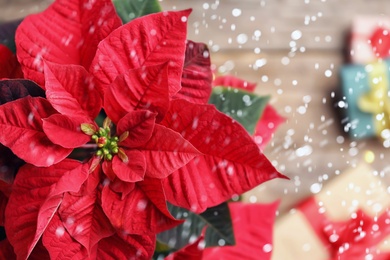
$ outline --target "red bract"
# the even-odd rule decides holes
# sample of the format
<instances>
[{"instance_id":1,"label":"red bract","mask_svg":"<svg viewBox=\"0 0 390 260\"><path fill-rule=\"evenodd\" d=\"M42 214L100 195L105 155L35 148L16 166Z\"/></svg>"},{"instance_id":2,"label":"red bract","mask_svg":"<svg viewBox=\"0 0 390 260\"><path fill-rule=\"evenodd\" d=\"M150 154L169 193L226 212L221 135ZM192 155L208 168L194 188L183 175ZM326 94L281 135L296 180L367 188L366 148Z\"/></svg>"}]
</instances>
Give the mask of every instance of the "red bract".
<instances>
[{"instance_id":1,"label":"red bract","mask_svg":"<svg viewBox=\"0 0 390 260\"><path fill-rule=\"evenodd\" d=\"M170 97L180 90L181 75L183 70L183 62L185 47L187 20L191 10L176 12L168 12L157 14L148 15L146 18L136 19L111 33L109 36L99 43L98 49L94 59L91 65L91 71L96 75L101 87L105 89L120 75L126 74L129 70L164 64L168 62L168 93Z\"/></svg>"},{"instance_id":2,"label":"red bract","mask_svg":"<svg viewBox=\"0 0 390 260\"><path fill-rule=\"evenodd\" d=\"M211 91L212 75L210 59L210 54L207 45L202 43L198 43L188 40L187 42L185 56L183 72L182 77L182 87L181 89L174 98L182 98L195 103L203 104L207 103L210 97Z\"/></svg>"},{"instance_id":3,"label":"red bract","mask_svg":"<svg viewBox=\"0 0 390 260\"><path fill-rule=\"evenodd\" d=\"M110 249L109 244L117 243L119 247L117 253L118 258L122 254L139 254L143 258L150 257L154 247L154 234L181 223L172 218L166 207L166 202L160 181L156 181L152 178L163 178L184 165L199 153L194 147L179 134L161 125L156 124L156 119L161 120L169 103L169 98L160 103L156 97L169 96L168 79L168 66L160 72L161 65L137 68L122 76L118 74L117 79L112 85L121 84L123 88L130 87L120 80L137 77L140 81L133 85L133 90L140 91L134 97L135 101L133 109L122 114L119 110L112 113L107 108L107 114L118 120L116 129L107 124L99 129L93 121L101 109L101 94L95 86L95 80L100 78L100 71L96 71L95 77L87 72L86 68L76 65L60 65L46 61L43 65L47 100L40 98L28 97L6 104L0 108L2 121L4 125L0 141L28 162L37 166L50 166L46 168L39 168L29 165L20 170L7 208L6 227L8 236L19 258L28 257L41 237L52 258L64 257L77 251L77 255L81 258L98 253L102 255ZM180 20L188 14L187 12L154 15L142 23L163 25L177 20L183 25L169 31L164 35L176 34L183 52L185 48L185 23ZM90 140L94 142L98 150L86 166L69 165L68 159L63 160L75 148L81 147ZM171 88L180 89L181 64L178 60L178 64L170 66L178 75L169 77L175 80ZM80 193L79 188L91 182L91 171L98 173L97 180L88 193ZM66 176L68 172L84 178L75 178L66 185L59 176ZM136 30L130 24L122 27L123 33ZM33 78L40 73L40 68L36 67L36 71L27 69ZM101 168L96 163L103 160L103 171L107 177L101 174ZM160 56L166 65L171 59ZM19 214L29 218L14 219ZM149 82L144 80L143 73L148 76ZM133 243L141 238L142 244ZM35 195L34 190L38 190L39 198ZM157 44L168 39L161 38ZM44 59L54 61L48 56ZM36 19L43 19L39 14ZM178 53L179 58L184 53ZM53 189L59 190L53 194Z\"/></svg>"},{"instance_id":4,"label":"red bract","mask_svg":"<svg viewBox=\"0 0 390 260\"><path fill-rule=\"evenodd\" d=\"M121 25L121 22L115 11L113 4L110 0L88 1L90 0L57 0L42 13L26 17L17 30L16 34L17 56L21 64L25 78L33 80L43 87L45 86L44 81L43 68L44 61L48 61L61 64L76 64L81 65L88 69L95 54L99 42L115 29Z\"/></svg>"},{"instance_id":5,"label":"red bract","mask_svg":"<svg viewBox=\"0 0 390 260\"><path fill-rule=\"evenodd\" d=\"M30 162L37 166L49 166L62 160L70 154L71 150L52 143L44 132L42 126L42 119L47 118L52 115L57 113L52 107L48 101L39 97L32 97L28 96L5 104L0 107L0 142L11 149L16 155L27 162Z\"/></svg>"},{"instance_id":6,"label":"red bract","mask_svg":"<svg viewBox=\"0 0 390 260\"><path fill-rule=\"evenodd\" d=\"M0 107L0 123L2 126L0 138L0 142L8 147L18 156L27 162L37 166L50 166L64 159L71 153L73 148L77 147L84 144L89 141L89 137L82 133L79 125L84 122L89 123L99 114L101 101L99 93L93 87L93 83L87 81L90 77L83 67L75 67L75 65L68 67L53 64L50 70L46 65L46 80L49 82L46 93L47 99L29 96L7 103ZM75 77L68 77L69 73ZM53 73L57 74L55 77Z\"/></svg>"},{"instance_id":7,"label":"red bract","mask_svg":"<svg viewBox=\"0 0 390 260\"><path fill-rule=\"evenodd\" d=\"M84 181L88 176L88 165L84 165L76 161L66 160L59 163L56 167L38 168L31 165L26 165L21 168L18 173L14 183L12 192L6 210L6 217L5 226L8 238L14 248L16 254L22 259L27 257L32 251L42 235L61 203L65 192L77 192Z\"/></svg>"},{"instance_id":8,"label":"red bract","mask_svg":"<svg viewBox=\"0 0 390 260\"><path fill-rule=\"evenodd\" d=\"M279 115L279 114L275 109L273 106L268 104L264 109L263 113L260 118L256 127L255 132L253 136L256 143L259 145L260 149L264 149L271 139L274 133L279 125L285 122L285 118Z\"/></svg>"},{"instance_id":9,"label":"red bract","mask_svg":"<svg viewBox=\"0 0 390 260\"><path fill-rule=\"evenodd\" d=\"M217 205L230 198L235 194L240 194L272 178L282 177L262 153L243 127L227 116L218 111L211 105L198 105L182 100L177 100L172 102L168 113L164 119L163 124L180 133L204 155L196 158L162 181L169 201L174 204L191 210L195 212L201 212L209 207Z\"/></svg>"},{"instance_id":10,"label":"red bract","mask_svg":"<svg viewBox=\"0 0 390 260\"><path fill-rule=\"evenodd\" d=\"M220 76L215 78L212 83L214 87L215 86L219 86L232 87L244 90L251 92L255 92L254 91L256 87L256 83L249 82L245 80L243 80L234 76L228 75L224 75L226 76Z\"/></svg>"}]
</instances>

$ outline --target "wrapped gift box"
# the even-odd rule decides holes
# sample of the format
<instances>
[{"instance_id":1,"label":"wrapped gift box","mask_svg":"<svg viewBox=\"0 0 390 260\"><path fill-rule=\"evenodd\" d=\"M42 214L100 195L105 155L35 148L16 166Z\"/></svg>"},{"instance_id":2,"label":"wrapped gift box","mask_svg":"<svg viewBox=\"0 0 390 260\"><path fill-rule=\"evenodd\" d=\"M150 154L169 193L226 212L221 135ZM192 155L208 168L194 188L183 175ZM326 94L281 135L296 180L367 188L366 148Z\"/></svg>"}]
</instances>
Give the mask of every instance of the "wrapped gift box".
<instances>
[{"instance_id":1,"label":"wrapped gift box","mask_svg":"<svg viewBox=\"0 0 390 260\"><path fill-rule=\"evenodd\" d=\"M359 16L354 19L352 23L350 45L350 59L352 63L364 64L376 61L379 57L382 58L389 57L390 35L390 31L388 32L390 29L390 17L382 16Z\"/></svg>"},{"instance_id":2,"label":"wrapped gift box","mask_svg":"<svg viewBox=\"0 0 390 260\"><path fill-rule=\"evenodd\" d=\"M348 169L325 185L321 191L305 201L296 208L278 219L274 229L273 260L308 260L339 259L343 260L358 259L367 260L390 259L390 194L383 180L374 175L374 171L366 164L361 164L356 167Z\"/></svg>"},{"instance_id":3,"label":"wrapped gift box","mask_svg":"<svg viewBox=\"0 0 390 260\"><path fill-rule=\"evenodd\" d=\"M390 131L389 132L390 122L390 100L388 94L390 78L390 59L364 65L346 65L341 68L340 72L342 89L344 100L341 102L346 102L346 116L345 120L347 123L344 128L347 133L352 137L357 139L376 136L381 137L384 139L389 139Z\"/></svg>"}]
</instances>

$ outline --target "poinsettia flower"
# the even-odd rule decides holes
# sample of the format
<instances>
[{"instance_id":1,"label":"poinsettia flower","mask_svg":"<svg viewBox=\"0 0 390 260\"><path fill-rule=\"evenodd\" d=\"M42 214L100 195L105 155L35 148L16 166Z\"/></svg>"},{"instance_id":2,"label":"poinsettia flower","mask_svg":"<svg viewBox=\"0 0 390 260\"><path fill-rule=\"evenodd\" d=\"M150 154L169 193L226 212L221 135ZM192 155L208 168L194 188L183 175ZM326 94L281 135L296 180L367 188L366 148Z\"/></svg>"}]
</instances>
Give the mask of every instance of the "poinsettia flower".
<instances>
[{"instance_id":1,"label":"poinsettia flower","mask_svg":"<svg viewBox=\"0 0 390 260\"><path fill-rule=\"evenodd\" d=\"M154 234L181 222L173 219L166 207L165 197L160 182L156 182L152 178L163 178L195 157L199 152L179 134L157 123L161 120L169 104L161 103L159 97L169 96L170 89L179 89L177 78L181 77L182 62L180 60L185 48L185 24L182 20L190 11L173 13L169 16L162 14L151 16L143 24L157 23L179 21L180 25L171 31L174 36L167 48L183 49L182 53L170 60L178 60L176 65L168 64L169 59L160 65L154 65L138 68L130 69L111 84L121 88L130 87L123 80L139 79L138 85L132 85L133 89L138 91L139 96L134 96L135 102L130 111L109 110L110 102L107 100L107 115L115 119L116 129L107 123L99 129L93 120L101 109L100 88L95 88L95 80L99 78L100 70L93 70L94 74L89 74L84 67L76 65L60 65L47 61L43 62L46 99L40 98L28 97L0 107L2 122L5 126L1 141L29 163L24 170L19 171L7 210L7 228L10 241L20 256L28 256L41 237L50 236L51 222L56 223L58 214L65 214L60 210L67 205L73 205L71 196L66 196L69 188L72 192L90 178L81 165L67 170L68 159L64 159L75 148L81 148L88 142L96 146L96 151L88 162L89 171L103 171L105 175L101 176L99 181L104 184L99 194L91 198L90 195L77 196L78 201L86 201L81 203L78 215L88 214L87 224L91 225L94 221L102 221L101 216L105 217L120 236L112 235L112 239L128 241L127 237L120 234ZM64 176L64 171L75 176L72 187L65 186L54 194L41 189L39 182L46 183L45 172L57 172ZM38 175L30 185L41 190L39 198L32 196L30 189L19 193L17 188L21 180L35 172ZM90 254L96 244L108 238L98 237L90 241L79 241L77 237L78 231L72 229L63 223L70 238L77 240ZM25 216L22 205L44 201L37 208L27 226L24 221L13 221L18 213ZM86 208L85 204L90 205L102 205L98 215L95 209L92 215ZM121 28L120 33L131 32L135 30L129 25ZM44 243L52 256L56 254L56 248ZM59 182L64 183L61 178L51 184L57 187ZM58 202L57 195L62 198L60 207L56 206ZM49 167L44 169L34 167L30 164ZM152 89L158 89L157 93L146 94ZM90 236L95 234L89 228ZM168 41L165 37L159 41ZM102 160L102 169L98 164ZM177 47L177 40L182 48ZM177 92L172 90L171 96ZM14 133L15 129L19 129L18 133ZM161 142L163 137L167 142ZM16 136L23 137L16 140ZM35 157L39 153L41 158ZM150 247L146 252L150 254ZM154 57L144 52L149 57ZM144 72L148 77L143 77ZM171 26L163 30L169 30Z\"/></svg>"},{"instance_id":2,"label":"poinsettia flower","mask_svg":"<svg viewBox=\"0 0 390 260\"><path fill-rule=\"evenodd\" d=\"M47 99L28 97L0 107L0 112L3 108L10 113L17 113L19 117L28 121L28 113L18 113L27 104L31 103L38 106L37 117L43 121L41 126L43 134L52 142L41 146L42 149L60 147L71 150L90 141L96 145L96 151L89 163L89 171L101 169L97 166L101 160L103 172L107 177L100 177L100 183L104 183L106 178L113 183L103 187L100 195L76 196L77 200L82 202L77 221L82 221L80 214L92 215L86 210L86 205L101 205L101 213L93 212L92 216L97 219L87 219L90 226L92 221L102 221L100 216L104 216L116 231L132 234L156 233L179 223L170 214L166 208L165 197L160 182L154 183L153 178L163 178L184 165L199 153L194 147L179 134L161 125L156 124L157 113L151 111L140 109L129 112L118 122L114 130L108 120L105 120L103 127L98 128L92 120L98 112L100 95L84 84L94 82L83 67L74 65L57 65L48 63L45 67L46 95ZM23 229L24 222L12 221L14 226L6 225L11 242L16 247L23 245L20 249L21 254L26 253L23 248L32 249L37 240L48 232L47 225L52 220L43 217L42 223L38 220L38 226L47 227L36 231L36 235L23 243L17 234L22 234L26 239L30 236L21 232L15 233L11 231ZM20 213L21 205L26 204L26 200L36 199L28 191L20 192L16 191L10 197L7 219L14 219L15 215ZM71 196L65 194L58 211L65 205L69 204L74 206ZM90 251L95 244L104 237L98 237L93 243L79 242ZM152 80L150 84L140 85L139 89L148 90L153 84L157 86L160 81ZM50 167L50 171L63 168L65 159ZM163 77L156 74L160 80L168 81L167 74ZM31 166L29 173L42 170ZM40 208L39 216L43 216L42 209L47 207L44 203ZM32 163L36 163L31 154L27 158ZM83 183L85 178L79 178L78 186ZM16 178L25 178L20 171ZM70 233L71 238L76 239L76 234ZM15 201L14 196L24 195ZM50 105L56 108L57 114ZM166 82L160 86L168 86ZM160 141L164 137L166 143ZM62 215L60 219L68 219ZM16 128L13 124L9 129ZM47 199L52 197L49 192ZM16 181L14 188L19 185ZM48 211L52 214L58 212ZM154 75L151 71L148 75ZM98 106L92 106L91 102ZM48 106L40 110L44 105ZM7 135L11 135L10 129ZM51 114L46 113L53 110ZM49 253L53 254L50 248Z\"/></svg>"},{"instance_id":3,"label":"poinsettia flower","mask_svg":"<svg viewBox=\"0 0 390 260\"><path fill-rule=\"evenodd\" d=\"M218 111L213 106L198 104L205 101L210 83L209 67L205 69L198 80L181 82L183 76L196 78L197 72L190 70L210 63L205 47L190 59L197 49L186 43L186 22L191 11L165 12L142 17L120 27L111 1L57 0L44 12L25 19L18 29L16 37L18 55L25 77L37 81L45 91L46 98L28 96L0 106L0 143L8 147L18 156L27 162L17 173L6 210L6 227L8 238L19 259L27 258L41 242L52 258L73 256L79 258L108 256L111 244L117 244L113 258L121 258L125 253L138 252L147 259L151 256L156 233L181 223L171 216L166 205L167 200L174 204L200 212L272 178L282 177L260 151L252 139L240 125ZM76 149L86 149L91 153L81 162L67 158ZM108 118L100 128L95 120L102 107ZM198 87L204 90L192 97ZM197 103L189 102L197 99Z\"/></svg>"},{"instance_id":4,"label":"poinsettia flower","mask_svg":"<svg viewBox=\"0 0 390 260\"><path fill-rule=\"evenodd\" d=\"M117 80L111 85L109 93L117 89L121 94L126 95L125 89L131 87L133 91L138 88L138 96L128 95L134 99L126 105L134 110L122 115L121 109L116 106L118 100L109 98L106 94L105 107L116 109L105 109L109 118L115 118L116 128L111 130L110 120L106 120L102 128L98 128L93 121L99 111L95 108L100 109L100 97L95 88L84 86L86 82L93 82L84 68L76 65L68 66L50 64L51 68L45 67L45 72L47 85L46 90L47 99L60 114L54 114L43 120L42 128L49 139L56 145L66 148L77 148L91 140L97 145L96 157L103 159L103 170L112 181L116 177L126 182L134 182L143 180L145 176L153 178L164 178L196 156L197 150L179 134L155 122L162 113L163 108L169 104L160 101L169 101L161 97L168 93L167 84L168 78L167 67L163 69L159 66L152 66L141 69L130 70L124 77L118 76ZM74 80L69 80L68 75L73 72ZM141 73L146 73L147 77L143 78ZM160 142L161 138L165 138L165 143ZM111 136L113 131L116 136ZM142 105L147 102L148 106ZM63 138L58 138L59 134ZM154 156L158 152L158 157ZM119 115L121 119L117 120Z\"/></svg>"},{"instance_id":5,"label":"poinsettia flower","mask_svg":"<svg viewBox=\"0 0 390 260\"><path fill-rule=\"evenodd\" d=\"M279 115L278 113L271 105L267 104L262 114L257 123L253 137L255 141L259 146L262 151L271 139L278 126L284 122L285 118ZM256 87L256 83L251 82L229 75L216 77L212 82L213 86L232 87L254 93Z\"/></svg>"},{"instance_id":6,"label":"poinsettia flower","mask_svg":"<svg viewBox=\"0 0 390 260\"><path fill-rule=\"evenodd\" d=\"M143 46L142 51L134 47L129 50L129 46L134 46L134 41L138 41L117 30L103 41L99 46L96 56L92 64L98 64L97 77L105 90L104 99L104 107L107 114L117 114L108 117L115 123L128 112L138 108L151 107L157 114L157 123L161 120L160 124L180 134L204 155L197 157L162 180L164 188L168 201L176 205L198 212L219 204L235 194L240 194L269 179L283 177L260 151L252 139L240 125L218 111L211 105L194 104L177 98L193 101L192 95L183 95L178 84L183 73L194 76L197 72L182 71L183 59L179 59L178 35L174 33L169 34L164 25L161 32L166 35L154 34L149 33L158 29L156 20L142 26L142 35L136 30L132 31L130 35L136 35L137 39L148 36L153 44L158 40L164 39L157 49L148 56L151 51L151 46ZM144 80L150 82L147 75L155 75L156 72L145 73L143 77L131 70L124 70L131 64L148 64L152 61L160 61L163 57L169 57L168 85L168 94L163 95L153 87L146 91L132 91L135 86L141 85L132 83ZM199 60L195 64L202 63L209 64L209 56L203 47L202 55L192 55ZM207 86L209 84L208 68L195 85ZM176 13L176 21L186 21L190 11ZM172 21L168 24L176 30L185 30L182 23L178 25ZM187 47L187 55L197 51L197 48L190 48L191 43ZM115 45L116 52L112 53L112 45ZM239 182L242 178L247 179L245 183ZM122 85L133 86L121 89ZM189 57L186 61L193 61ZM171 66L175 66L171 73ZM169 98L174 99L168 103ZM149 102L154 100L159 102ZM118 46L120 42L122 47Z\"/></svg>"},{"instance_id":7,"label":"poinsettia flower","mask_svg":"<svg viewBox=\"0 0 390 260\"><path fill-rule=\"evenodd\" d=\"M254 259L271 259L273 238L273 225L276 215L276 211L279 205L279 201L268 204L257 204L239 202L229 203L233 226L236 244L232 246L212 247L204 248L204 233L196 240L187 246L165 258L167 260L194 259L200 259L204 260L211 259Z\"/></svg>"},{"instance_id":8,"label":"poinsettia flower","mask_svg":"<svg viewBox=\"0 0 390 260\"><path fill-rule=\"evenodd\" d=\"M62 160L71 153L73 148L85 144L88 139L77 128L70 139L58 138L59 135L66 138L65 132L55 132L56 126L60 124L74 128L93 119L93 114L89 113L76 114L83 110L95 108L94 112L100 110L99 101L95 94L95 89L100 90L105 87L118 76L129 70L146 66L150 63L160 63L169 62L168 80L170 84L168 90L173 96L180 88L180 81L183 63L182 54L185 49L186 21L190 11L178 12L172 12L168 15L152 15L145 19L137 19L113 32L112 31L120 25L120 21L110 0L94 2L74 0L70 1L58 0L42 13L29 16L19 26L16 33L16 43L18 47L18 58L21 62L25 77L36 81L44 87L45 78L51 81L49 85L57 79L51 75L50 69L45 69L44 63L81 64L95 75L95 79L89 79L87 73L81 69L75 69L83 79L89 81L88 88L84 88L65 90L64 96L59 99L55 96L58 89L54 90L50 88L46 94L50 103L61 115L54 114L44 115L51 118L45 119L43 123L39 122L41 117L37 114L34 126L26 125L21 126L19 122L13 122L13 127L7 128L6 133L12 133L15 127L26 128L22 131L25 136L35 131L39 133L39 144L47 145L50 141L58 145L48 145L56 149L47 149L46 152L37 145L33 145L31 153L26 153L20 144L20 140L13 142L11 136L1 142L9 146L12 145L11 149L21 158L38 166L49 166ZM145 35L141 30L145 30L151 36L147 46L137 41ZM66 107L69 103L69 97L76 100L77 106L83 108L76 111L75 107ZM35 153L42 152L43 158L50 158L45 161L35 159ZM46 24L62 24L60 31ZM110 33L110 39L100 41ZM117 48L116 52L112 53L111 48ZM84 106L83 97L88 99ZM112 41L120 38L118 43ZM96 86L93 81L101 83ZM133 50L127 46L133 46ZM50 74L45 77L44 73Z\"/></svg>"}]
</instances>

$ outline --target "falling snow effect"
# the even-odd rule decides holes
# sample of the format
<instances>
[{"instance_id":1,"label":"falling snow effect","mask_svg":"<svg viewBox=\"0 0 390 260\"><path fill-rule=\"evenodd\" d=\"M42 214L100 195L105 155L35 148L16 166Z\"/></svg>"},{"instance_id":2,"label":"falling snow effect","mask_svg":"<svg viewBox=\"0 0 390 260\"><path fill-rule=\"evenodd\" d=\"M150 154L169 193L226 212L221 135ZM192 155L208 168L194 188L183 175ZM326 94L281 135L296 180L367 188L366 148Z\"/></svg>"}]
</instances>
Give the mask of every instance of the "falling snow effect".
<instances>
[{"instance_id":1,"label":"falling snow effect","mask_svg":"<svg viewBox=\"0 0 390 260\"><path fill-rule=\"evenodd\" d=\"M345 175L345 171L359 167L362 163L369 165L372 172L384 188L382 196L390 196L390 169L387 164L390 144L390 130L384 129L377 138L356 140L348 135L348 131L356 125L357 121L352 121L344 114L349 104L341 92L339 77L340 68L345 62L337 48L348 48L348 43L340 41L339 36L349 28L346 24L338 24L336 15L328 12L329 8L345 8L342 3L334 3L326 0L316 1L306 0L281 6L269 1L259 1L252 5L238 4L226 4L222 1L207 1L201 4L203 19L193 21L192 28L189 32L191 36L207 40L213 57L220 55L213 66L219 74L248 75L251 80L259 83L257 89L258 93L271 94L273 104L281 114L287 118L286 124L276 132L265 152L275 166L290 177L290 182L282 180L260 186L243 198L252 203L263 202L262 197L280 198L281 193L285 202L281 209L287 210L306 196L325 194L327 196L333 196L329 190L329 183L336 179ZM356 189L355 207L365 207L359 196L373 196L374 191ZM390 207L390 203L373 203L367 200L374 212L383 212L386 207ZM294 19L276 15L289 12L293 5L295 3ZM313 250L311 244L302 244L301 250L307 252ZM351 24L354 13L342 18ZM239 49L237 57L227 51L232 49ZM371 251L363 259L376 259ZM337 234L328 237L332 241L337 241ZM340 247L340 251L347 250L348 246ZM274 16L266 15L276 9ZM326 215L325 206L319 210ZM272 250L272 244L269 248L264 246L263 250ZM354 213L349 213L352 219Z\"/></svg>"},{"instance_id":2,"label":"falling snow effect","mask_svg":"<svg viewBox=\"0 0 390 260\"><path fill-rule=\"evenodd\" d=\"M338 5L328 0L315 1L311 0L299 1L299 11L288 3L284 6L263 0L243 5L238 2L230 3L216 0L197 2L194 11L201 10L198 16L199 20L189 20L189 38L207 43L211 53L205 52L205 57L209 55L216 57L213 66L215 73L245 76L250 80L259 83L255 92L272 95L271 104L288 120L276 133L264 152L276 167L290 178L259 186L246 199L251 203L263 202L263 195L274 198L280 198L287 203L282 205L282 211L286 211L295 205L302 197L323 194L328 197L333 196L327 185L337 178L344 176L346 171L360 167L361 162L368 164L377 182L365 189L351 182L346 186L355 196L349 206L345 200L339 199L343 207L366 207L379 214L390 206L388 202L375 202L375 194L383 197L390 196L389 166L390 130L384 129L378 138L358 140L350 137L347 132L356 126L357 121L351 121L345 114L349 102L340 93L339 70L343 63L341 55L335 48L341 49L339 36L343 28L334 22L337 18L328 11ZM197 238L189 235L190 220L184 223L182 236L193 242ZM227 176L235 174L234 169L225 161L221 161L216 167L225 168ZM43 48L32 64L42 70L42 57L48 50ZM61 43L66 46L72 41L74 35L69 35L61 39ZM311 252L312 244L303 244L300 249L305 252ZM275 248L270 244L266 244L261 248L265 252L271 252ZM278 14L295 13L293 22ZM340 239L339 234L330 234L329 241L333 243ZM141 201L136 205L139 211L144 210L147 205L145 201ZM59 226L54 233L58 236L62 236L66 230ZM351 246L347 243L339 248L339 253L344 253ZM243 96L243 102L248 106L252 105L249 96ZM198 126L198 120L196 117L190 126L195 130ZM326 214L326 207L321 204L318 211L322 214ZM364 259L375 259L375 255L369 251ZM31 112L27 120L31 125L35 115ZM74 225L74 219L68 217L66 224ZM366 202L359 201L364 195L370 197ZM350 219L357 218L356 213L350 212ZM379 225L372 225L373 231L378 231ZM217 243L222 246L227 242L221 239ZM163 6L170 5L169 1L161 1ZM96 29L92 26L88 33L93 34ZM152 29L149 34L155 36L157 31ZM243 116L242 111L235 111L239 117ZM35 144L31 143L29 149L34 151ZM174 7L170 6L162 9L179 8L179 4ZM48 156L48 164L52 163L54 159ZM181 21L186 22L188 17L182 17ZM91 8L91 3L87 3L85 8ZM77 226L76 230L82 231L82 226ZM352 14L343 20L352 19ZM170 241L170 245L174 245L177 241ZM136 15L131 13L128 18L132 18ZM380 187L380 195L375 187ZM135 53L129 53L134 59ZM345 10L350 9L346 3ZM263 141L257 138L256 143ZM383 115L377 115L381 120ZM275 127L270 123L269 128Z\"/></svg>"}]
</instances>

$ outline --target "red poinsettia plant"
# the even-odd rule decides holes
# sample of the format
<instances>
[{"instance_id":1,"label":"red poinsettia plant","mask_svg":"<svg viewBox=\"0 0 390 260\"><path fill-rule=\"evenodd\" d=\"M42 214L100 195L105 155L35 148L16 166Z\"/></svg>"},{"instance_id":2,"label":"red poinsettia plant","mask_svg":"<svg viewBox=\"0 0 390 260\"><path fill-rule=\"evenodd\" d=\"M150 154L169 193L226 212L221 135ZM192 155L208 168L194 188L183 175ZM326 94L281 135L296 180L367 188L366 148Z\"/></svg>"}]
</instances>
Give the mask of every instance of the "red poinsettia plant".
<instances>
[{"instance_id":1,"label":"red poinsettia plant","mask_svg":"<svg viewBox=\"0 0 390 260\"><path fill-rule=\"evenodd\" d=\"M5 228L6 238L0 242L0 259L151 259L156 249L156 238L170 246L172 239L182 247L193 241L193 235L204 237L206 246L218 245L222 235L228 245L235 243L229 207L226 201L270 179L284 177L273 167L251 135L243 126L208 102L212 93L212 73L210 67L210 56L206 45L187 40L186 27L191 10L156 12L134 12L133 8L141 8L139 1L131 1L135 5L122 5L124 1L57 0L41 13L28 16L16 27L15 39L16 55L5 45L0 45L1 78L0 87L0 222ZM191 225L190 237L182 235L196 218L197 226ZM213 224L217 231L206 228Z\"/></svg>"}]
</instances>

